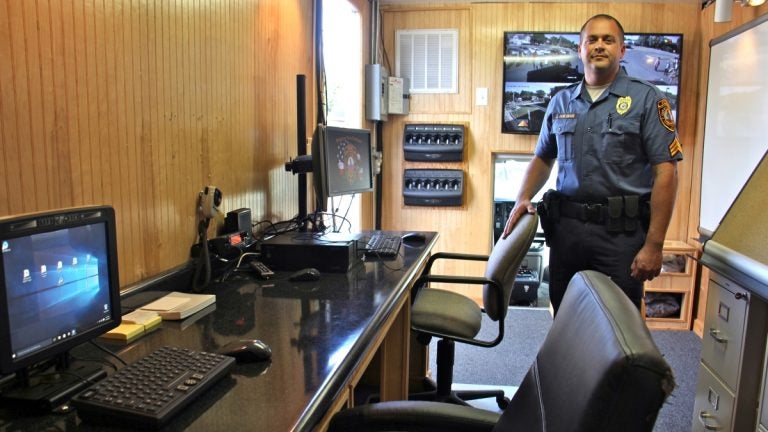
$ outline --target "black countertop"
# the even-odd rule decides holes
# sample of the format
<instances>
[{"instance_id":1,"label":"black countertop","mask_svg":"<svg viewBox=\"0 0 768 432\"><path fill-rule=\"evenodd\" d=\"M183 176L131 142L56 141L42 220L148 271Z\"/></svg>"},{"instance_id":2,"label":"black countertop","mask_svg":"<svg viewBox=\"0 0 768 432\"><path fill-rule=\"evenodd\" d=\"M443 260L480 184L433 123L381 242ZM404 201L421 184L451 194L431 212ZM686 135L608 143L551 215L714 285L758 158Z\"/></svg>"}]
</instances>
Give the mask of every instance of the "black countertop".
<instances>
[{"instance_id":1,"label":"black countertop","mask_svg":"<svg viewBox=\"0 0 768 432\"><path fill-rule=\"evenodd\" d=\"M234 273L226 282L212 285L209 291L217 295L216 304L181 322L165 321L160 329L124 346L102 343L128 362L134 361L165 345L212 351L234 339L260 339L271 347L273 354L269 363L236 364L230 377L223 380L185 409L167 425L166 430L213 431L309 431L325 414L364 354L371 349L371 340L382 330L382 325L415 279L437 238L436 233L428 233L424 245L403 245L402 255L394 259L372 260L356 265L347 273L324 273L317 282L290 282L287 277L293 272L277 272L270 280L259 280L247 273ZM98 427L80 422L74 413L24 417L4 407L0 411L0 430L103 430ZM87 344L78 349L91 354L95 349Z\"/></svg>"}]
</instances>

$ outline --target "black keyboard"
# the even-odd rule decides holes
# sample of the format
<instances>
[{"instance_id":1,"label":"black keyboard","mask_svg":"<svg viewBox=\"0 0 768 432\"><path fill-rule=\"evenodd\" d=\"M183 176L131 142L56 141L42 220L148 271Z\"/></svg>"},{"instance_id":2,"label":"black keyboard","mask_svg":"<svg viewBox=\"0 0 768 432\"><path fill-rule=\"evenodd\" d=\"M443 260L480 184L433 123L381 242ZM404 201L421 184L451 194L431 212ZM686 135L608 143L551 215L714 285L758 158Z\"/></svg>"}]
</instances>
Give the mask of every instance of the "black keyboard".
<instances>
[{"instance_id":1,"label":"black keyboard","mask_svg":"<svg viewBox=\"0 0 768 432\"><path fill-rule=\"evenodd\" d=\"M72 402L83 422L138 424L153 427L159 427L228 373L235 363L234 358L217 354L172 347L162 347L141 359L123 368L74 397Z\"/></svg>"},{"instance_id":2,"label":"black keyboard","mask_svg":"<svg viewBox=\"0 0 768 432\"><path fill-rule=\"evenodd\" d=\"M368 241L365 248L365 255L369 257L397 257L403 239L400 236L383 234L384 233L376 233L371 236Z\"/></svg>"}]
</instances>

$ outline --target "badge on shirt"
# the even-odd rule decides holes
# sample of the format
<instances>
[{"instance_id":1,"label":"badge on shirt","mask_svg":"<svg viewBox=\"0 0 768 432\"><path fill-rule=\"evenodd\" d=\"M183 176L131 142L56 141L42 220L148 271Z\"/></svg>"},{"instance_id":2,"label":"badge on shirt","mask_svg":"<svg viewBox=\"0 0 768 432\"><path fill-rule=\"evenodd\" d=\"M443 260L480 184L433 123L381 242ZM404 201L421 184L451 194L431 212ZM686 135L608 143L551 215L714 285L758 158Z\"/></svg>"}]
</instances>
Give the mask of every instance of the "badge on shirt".
<instances>
[{"instance_id":1,"label":"badge on shirt","mask_svg":"<svg viewBox=\"0 0 768 432\"><path fill-rule=\"evenodd\" d=\"M625 96L619 98L616 105L616 110L619 115L623 115L627 112L628 112L631 106L632 100L630 96Z\"/></svg>"},{"instance_id":2,"label":"badge on shirt","mask_svg":"<svg viewBox=\"0 0 768 432\"><path fill-rule=\"evenodd\" d=\"M667 99L663 99L658 102L657 106L659 118L663 126L670 131L673 132L675 131L675 125L673 116L671 111L671 107Z\"/></svg>"}]
</instances>

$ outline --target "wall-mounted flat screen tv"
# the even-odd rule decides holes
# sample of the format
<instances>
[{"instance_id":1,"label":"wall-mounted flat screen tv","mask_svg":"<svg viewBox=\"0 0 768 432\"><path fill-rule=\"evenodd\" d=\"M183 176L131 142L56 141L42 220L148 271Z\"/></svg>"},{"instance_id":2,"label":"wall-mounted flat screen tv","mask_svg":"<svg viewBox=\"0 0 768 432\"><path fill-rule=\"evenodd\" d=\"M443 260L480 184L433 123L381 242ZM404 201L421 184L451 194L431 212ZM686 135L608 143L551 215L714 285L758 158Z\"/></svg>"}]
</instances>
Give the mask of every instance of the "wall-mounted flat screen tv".
<instances>
[{"instance_id":1,"label":"wall-mounted flat screen tv","mask_svg":"<svg viewBox=\"0 0 768 432\"><path fill-rule=\"evenodd\" d=\"M503 133L539 134L546 108L554 94L570 84L581 80L584 72L578 53L579 32L505 32L503 47L503 88L501 129ZM657 86L668 98L676 119L683 41L683 34L657 33L625 33L626 54L620 63L629 75L643 79Z\"/></svg>"}]
</instances>

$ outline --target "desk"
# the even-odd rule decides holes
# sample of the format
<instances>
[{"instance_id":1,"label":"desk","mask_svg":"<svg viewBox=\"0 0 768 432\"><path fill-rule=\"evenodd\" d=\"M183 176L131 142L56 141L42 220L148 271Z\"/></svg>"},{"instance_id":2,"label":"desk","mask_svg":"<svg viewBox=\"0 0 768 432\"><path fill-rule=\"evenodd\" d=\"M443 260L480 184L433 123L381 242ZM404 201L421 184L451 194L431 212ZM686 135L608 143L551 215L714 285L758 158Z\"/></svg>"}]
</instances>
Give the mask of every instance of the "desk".
<instances>
[{"instance_id":1,"label":"desk","mask_svg":"<svg viewBox=\"0 0 768 432\"><path fill-rule=\"evenodd\" d=\"M437 233L427 233L425 245L419 246L403 245L403 255L395 259L369 261L354 267L347 273L325 273L319 282L291 282L286 279L291 272L279 272L270 280L260 281L244 273L210 288L217 296L216 305L182 322L164 322L160 329L127 346L106 345L127 362L134 361L163 345L169 345L211 351L233 339L258 338L272 347L273 359L268 365L257 363L235 365L230 378L223 380L189 406L168 424L167 430L212 431L235 431L248 430L273 432L323 430L333 412L353 404L353 389L371 381L380 383L381 398L386 400L407 398L410 345L410 288L420 273L437 238ZM81 424L74 414L21 417L4 408L0 408L0 430L101 430L87 424ZM92 354L97 351L88 345L77 348Z\"/></svg>"}]
</instances>

